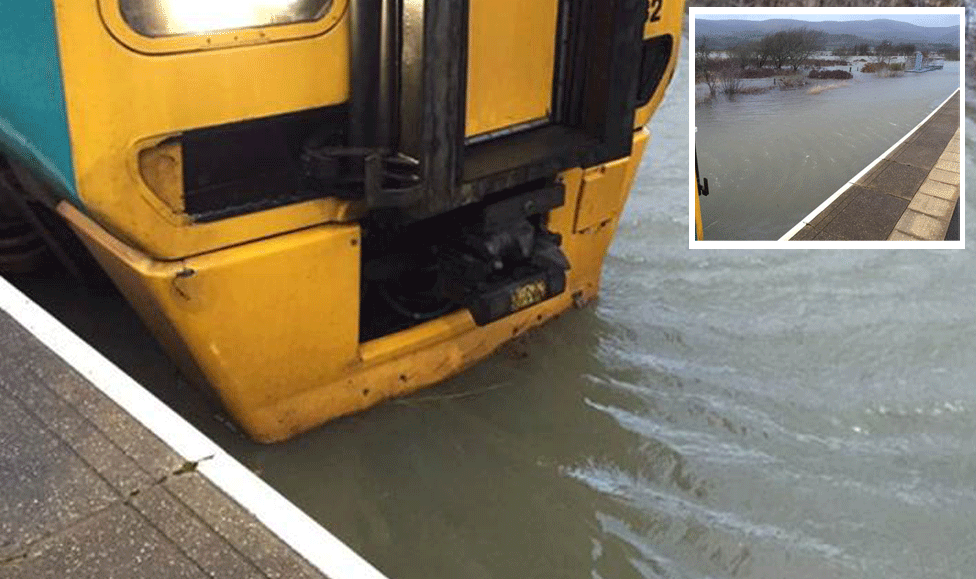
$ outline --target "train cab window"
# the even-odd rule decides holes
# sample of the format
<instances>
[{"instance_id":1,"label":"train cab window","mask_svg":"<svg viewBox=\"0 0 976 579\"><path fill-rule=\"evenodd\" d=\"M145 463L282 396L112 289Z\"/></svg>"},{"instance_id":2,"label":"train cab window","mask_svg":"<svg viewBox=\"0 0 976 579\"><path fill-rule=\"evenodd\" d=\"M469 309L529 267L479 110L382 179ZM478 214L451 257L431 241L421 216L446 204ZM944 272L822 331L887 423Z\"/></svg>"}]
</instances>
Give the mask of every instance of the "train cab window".
<instances>
[{"instance_id":1,"label":"train cab window","mask_svg":"<svg viewBox=\"0 0 976 579\"><path fill-rule=\"evenodd\" d=\"M236 29L261 27L314 21L329 13L333 0L119 0L120 12L125 22L141 35L152 37L162 37L201 34Z\"/></svg>"}]
</instances>

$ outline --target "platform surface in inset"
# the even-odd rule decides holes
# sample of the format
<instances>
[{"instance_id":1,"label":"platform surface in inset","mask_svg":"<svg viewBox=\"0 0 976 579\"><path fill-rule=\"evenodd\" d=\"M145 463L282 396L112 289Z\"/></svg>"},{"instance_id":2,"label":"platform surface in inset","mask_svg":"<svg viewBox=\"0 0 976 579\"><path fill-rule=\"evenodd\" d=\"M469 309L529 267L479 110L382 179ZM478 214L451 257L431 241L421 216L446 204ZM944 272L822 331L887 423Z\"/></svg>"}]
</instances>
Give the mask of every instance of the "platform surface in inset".
<instances>
[{"instance_id":1,"label":"platform surface in inset","mask_svg":"<svg viewBox=\"0 0 976 579\"><path fill-rule=\"evenodd\" d=\"M788 238L792 241L824 240L841 241L891 240L904 241L940 241L945 239L956 206L960 199L960 161L959 90L930 117L914 129L901 144L876 161L867 172L843 188L843 192L827 206L805 218L800 229Z\"/></svg>"}]
</instances>

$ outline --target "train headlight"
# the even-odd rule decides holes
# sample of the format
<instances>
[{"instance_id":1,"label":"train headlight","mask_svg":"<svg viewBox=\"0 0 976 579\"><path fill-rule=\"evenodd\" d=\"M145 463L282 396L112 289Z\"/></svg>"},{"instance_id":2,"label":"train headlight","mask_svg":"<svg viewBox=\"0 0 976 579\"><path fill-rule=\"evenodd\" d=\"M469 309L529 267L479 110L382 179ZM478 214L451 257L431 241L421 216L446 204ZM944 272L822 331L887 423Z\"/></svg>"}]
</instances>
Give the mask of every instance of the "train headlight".
<instances>
[{"instance_id":1,"label":"train headlight","mask_svg":"<svg viewBox=\"0 0 976 579\"><path fill-rule=\"evenodd\" d=\"M228 30L303 22L315 20L327 13L333 0L119 0L122 16L134 30L144 35L154 37L196 34Z\"/></svg>"}]
</instances>

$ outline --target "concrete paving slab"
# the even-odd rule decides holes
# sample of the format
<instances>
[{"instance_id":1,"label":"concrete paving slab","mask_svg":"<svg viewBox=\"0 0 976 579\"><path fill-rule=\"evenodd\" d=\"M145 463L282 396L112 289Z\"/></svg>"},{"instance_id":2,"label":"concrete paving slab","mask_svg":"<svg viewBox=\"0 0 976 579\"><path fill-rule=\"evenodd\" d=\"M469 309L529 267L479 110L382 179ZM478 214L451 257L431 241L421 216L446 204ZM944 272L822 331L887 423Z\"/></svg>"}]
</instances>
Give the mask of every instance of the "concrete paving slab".
<instances>
[{"instance_id":1,"label":"concrete paving slab","mask_svg":"<svg viewBox=\"0 0 976 579\"><path fill-rule=\"evenodd\" d=\"M904 151L911 146L911 139L906 139L906 140L893 149L887 152L884 157L885 160L894 160ZM881 162L871 170L877 170Z\"/></svg>"},{"instance_id":2,"label":"concrete paving slab","mask_svg":"<svg viewBox=\"0 0 976 579\"><path fill-rule=\"evenodd\" d=\"M947 134L942 132L933 132L921 136L913 145L913 147L923 146L929 148L936 149L941 153L949 143L951 140L951 134Z\"/></svg>"},{"instance_id":3,"label":"concrete paving slab","mask_svg":"<svg viewBox=\"0 0 976 579\"><path fill-rule=\"evenodd\" d=\"M959 196L959 187L956 185L952 185L928 179L920 186L918 193L932 196L951 201L955 201Z\"/></svg>"},{"instance_id":4,"label":"concrete paving slab","mask_svg":"<svg viewBox=\"0 0 976 579\"><path fill-rule=\"evenodd\" d=\"M108 507L119 500L119 496L104 479L8 394L9 382L0 375L0 491L0 560L25 553L28 545L80 521Z\"/></svg>"},{"instance_id":5,"label":"concrete paving slab","mask_svg":"<svg viewBox=\"0 0 976 579\"><path fill-rule=\"evenodd\" d=\"M936 116L928 121L921 131L919 137L916 142L921 139L942 141L940 147L944 147L953 137L958 126L958 121L944 116Z\"/></svg>"},{"instance_id":6,"label":"concrete paving slab","mask_svg":"<svg viewBox=\"0 0 976 579\"><path fill-rule=\"evenodd\" d=\"M251 562L270 579L301 579L321 576L306 563L295 557L285 545L252 517L231 501L217 488L197 473L189 473L182 476L170 478L164 482L164 487L195 513L211 528L232 546L240 551L248 553Z\"/></svg>"},{"instance_id":7,"label":"concrete paving slab","mask_svg":"<svg viewBox=\"0 0 976 579\"><path fill-rule=\"evenodd\" d=\"M944 161L957 163L961 163L961 156L959 152L953 152L946 149L940 157L939 161Z\"/></svg>"},{"instance_id":8,"label":"concrete paving slab","mask_svg":"<svg viewBox=\"0 0 976 579\"><path fill-rule=\"evenodd\" d=\"M892 241L923 241L920 239L912 236L895 229L887 240Z\"/></svg>"},{"instance_id":9,"label":"concrete paving slab","mask_svg":"<svg viewBox=\"0 0 976 579\"><path fill-rule=\"evenodd\" d=\"M927 170L897 162L889 162L885 169L878 174L876 178L871 181L868 186L890 195L896 196L906 200L910 200L923 182L928 174Z\"/></svg>"},{"instance_id":10,"label":"concrete paving slab","mask_svg":"<svg viewBox=\"0 0 976 579\"><path fill-rule=\"evenodd\" d=\"M858 193L865 188L855 185L850 187L836 199L825 209L807 224L818 231L823 230L823 226L836 216L841 210L845 208Z\"/></svg>"},{"instance_id":11,"label":"concrete paving slab","mask_svg":"<svg viewBox=\"0 0 976 579\"><path fill-rule=\"evenodd\" d=\"M111 442L155 480L179 468L183 461L157 437L90 384L74 370L57 357L49 355L47 348L22 327L8 318L0 321L0 352L8 352L8 357L14 360L29 356L32 361L31 368L35 378L73 410L101 432ZM6 373L0 369L0 377ZM2 317L7 315L0 310Z\"/></svg>"},{"instance_id":12,"label":"concrete paving slab","mask_svg":"<svg viewBox=\"0 0 976 579\"><path fill-rule=\"evenodd\" d=\"M325 577L240 505L202 477L176 453L118 407L7 314L0 309L0 576L4 579L73 579L100 578L177 579L193 577L320 579ZM149 450L136 448L144 442ZM170 488L180 489L179 497Z\"/></svg>"},{"instance_id":13,"label":"concrete paving slab","mask_svg":"<svg viewBox=\"0 0 976 579\"><path fill-rule=\"evenodd\" d=\"M69 370L65 379L52 383L52 388L56 391L81 414L94 425L153 479L157 480L179 468L184 463L183 459L166 446L160 439L123 411L103 394L85 384L83 379L74 372Z\"/></svg>"},{"instance_id":14,"label":"concrete paving slab","mask_svg":"<svg viewBox=\"0 0 976 579\"><path fill-rule=\"evenodd\" d=\"M890 163L907 145L903 143L903 145L890 154L889 156L874 166L857 180L855 184L862 185L867 185L875 179L879 173L883 171Z\"/></svg>"},{"instance_id":15,"label":"concrete paving slab","mask_svg":"<svg viewBox=\"0 0 976 579\"><path fill-rule=\"evenodd\" d=\"M959 161L960 155L959 148L959 144L954 141L950 141L943 153L943 158L947 158L951 157L954 160Z\"/></svg>"},{"instance_id":16,"label":"concrete paving slab","mask_svg":"<svg viewBox=\"0 0 976 579\"><path fill-rule=\"evenodd\" d=\"M920 193L916 195L909 205L909 209L938 219L948 221L955 207L954 203L940 198Z\"/></svg>"},{"instance_id":17,"label":"concrete paving slab","mask_svg":"<svg viewBox=\"0 0 976 579\"><path fill-rule=\"evenodd\" d=\"M936 147L943 148L951 141L958 125L958 121L946 120L943 118L935 117L922 132L916 142L917 143L922 140L927 143L934 143Z\"/></svg>"},{"instance_id":18,"label":"concrete paving slab","mask_svg":"<svg viewBox=\"0 0 976 579\"><path fill-rule=\"evenodd\" d=\"M896 221L908 205L908 201L897 197L876 192L869 189L862 192L854 197L850 204L838 213L822 230L826 234L847 240L885 240L891 232Z\"/></svg>"},{"instance_id":19,"label":"concrete paving slab","mask_svg":"<svg viewBox=\"0 0 976 579\"><path fill-rule=\"evenodd\" d=\"M34 371L32 356L17 356L19 366L13 370L8 362L0 362L0 372L7 380L16 380L22 387L9 390L43 425L76 453L120 494L125 496L134 491L152 484L153 480L94 426L45 386Z\"/></svg>"},{"instance_id":20,"label":"concrete paving slab","mask_svg":"<svg viewBox=\"0 0 976 579\"><path fill-rule=\"evenodd\" d=\"M955 162L960 162L961 158L960 159L961 155L959 151L952 151L947 147L940 158L940 160L943 160Z\"/></svg>"},{"instance_id":21,"label":"concrete paving slab","mask_svg":"<svg viewBox=\"0 0 976 579\"><path fill-rule=\"evenodd\" d=\"M2 565L3 576L9 579L130 579L156 578L179 579L208 579L208 575L179 552L174 545L126 505L120 503L99 513L83 522L36 546L25 557Z\"/></svg>"},{"instance_id":22,"label":"concrete paving slab","mask_svg":"<svg viewBox=\"0 0 976 579\"><path fill-rule=\"evenodd\" d=\"M845 239L840 237L835 236L825 232L821 231L817 235L814 240L821 241L845 241Z\"/></svg>"},{"instance_id":23,"label":"concrete paving slab","mask_svg":"<svg viewBox=\"0 0 976 579\"><path fill-rule=\"evenodd\" d=\"M242 579L264 579L265 575L235 549L231 548L220 536L162 486L156 486L133 497L130 502L135 509L147 519L152 522L153 526L171 541L199 567L213 578Z\"/></svg>"},{"instance_id":24,"label":"concrete paving slab","mask_svg":"<svg viewBox=\"0 0 976 579\"><path fill-rule=\"evenodd\" d=\"M943 149L941 147L931 146L920 147L912 146L901 153L895 160L900 163L914 166L927 171L934 167Z\"/></svg>"},{"instance_id":25,"label":"concrete paving slab","mask_svg":"<svg viewBox=\"0 0 976 579\"><path fill-rule=\"evenodd\" d=\"M901 231L915 237L931 240L943 240L948 227L948 222L943 222L924 214L909 210L904 213L895 226L896 230Z\"/></svg>"},{"instance_id":26,"label":"concrete paving slab","mask_svg":"<svg viewBox=\"0 0 976 579\"><path fill-rule=\"evenodd\" d=\"M942 170L940 169L933 169L929 175L929 178L935 181L958 186L960 182L960 174Z\"/></svg>"}]
</instances>

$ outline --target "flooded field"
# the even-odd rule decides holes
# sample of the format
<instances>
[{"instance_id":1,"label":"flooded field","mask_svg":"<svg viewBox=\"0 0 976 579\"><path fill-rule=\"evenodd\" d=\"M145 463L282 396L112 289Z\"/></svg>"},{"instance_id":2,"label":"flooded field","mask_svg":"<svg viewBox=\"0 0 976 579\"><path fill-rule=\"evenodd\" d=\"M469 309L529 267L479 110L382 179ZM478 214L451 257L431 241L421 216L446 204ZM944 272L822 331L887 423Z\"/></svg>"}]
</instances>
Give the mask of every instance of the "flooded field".
<instances>
[{"instance_id":1,"label":"flooded field","mask_svg":"<svg viewBox=\"0 0 976 579\"><path fill-rule=\"evenodd\" d=\"M731 100L722 94L695 106L699 168L703 177L708 177L712 194L700 200L705 240L776 240L925 118L959 86L959 62L946 62L944 70L884 79L870 73L853 72L854 78L848 81L812 80L810 85L789 91L774 89L762 94L737 95ZM772 86L772 79L744 80L744 87Z\"/></svg>"},{"instance_id":2,"label":"flooded field","mask_svg":"<svg viewBox=\"0 0 976 579\"><path fill-rule=\"evenodd\" d=\"M899 579L972 577L976 564L976 358L972 354L976 269L972 250L804 251L688 250L687 59L653 124L653 138L606 267L602 297L594 306L570 313L444 385L334 423L278 447L252 445L226 427L184 383L118 295L86 296L56 272L15 282L393 579L466 578L801 578ZM878 141L897 138L918 121L907 118L871 130ZM707 201L727 199L727 181L709 160L714 193ZM903 115L923 114L946 95L932 93ZM712 139L734 134L713 118ZM765 114L758 99L741 103L756 117ZM838 140L860 143L869 139L855 131ZM803 134L783 129L783 139ZM783 96L771 94L766 109ZM806 132L822 130L808 120ZM969 219L966 239L976 235Z\"/></svg>"}]
</instances>

